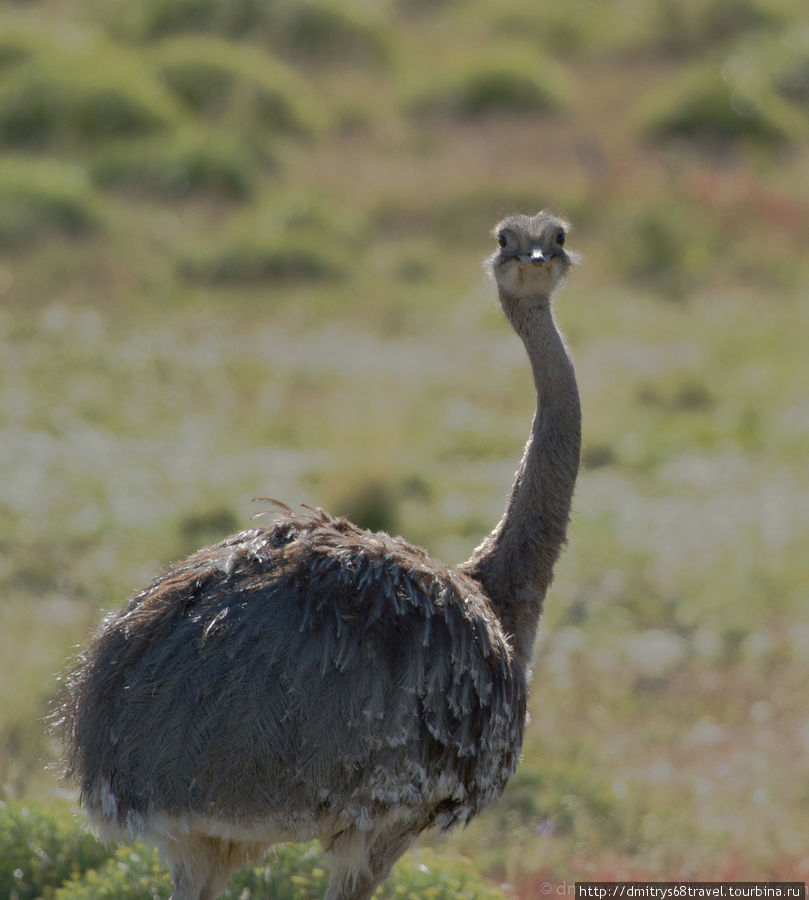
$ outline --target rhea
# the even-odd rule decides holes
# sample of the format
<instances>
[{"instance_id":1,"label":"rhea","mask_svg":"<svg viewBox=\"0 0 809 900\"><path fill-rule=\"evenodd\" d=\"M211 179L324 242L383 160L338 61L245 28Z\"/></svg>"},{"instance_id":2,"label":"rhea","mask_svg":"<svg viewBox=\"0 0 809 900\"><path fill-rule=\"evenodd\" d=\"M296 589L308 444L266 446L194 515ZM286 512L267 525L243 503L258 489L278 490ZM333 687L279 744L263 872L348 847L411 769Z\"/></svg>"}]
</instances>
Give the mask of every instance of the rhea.
<instances>
[{"instance_id":1,"label":"rhea","mask_svg":"<svg viewBox=\"0 0 809 900\"><path fill-rule=\"evenodd\" d=\"M63 735L65 773L77 782L86 814L103 837L145 839L158 845L171 870L175 900L211 900L224 891L231 871L272 844L320 839L331 870L325 900L367 900L417 836L431 825L443 829L465 822L500 795L520 758L525 720L528 672L540 613L566 534L580 457L581 413L573 364L552 312L552 297L576 258L566 248L568 224L547 211L507 217L494 231L498 247L486 262L505 314L527 350L537 394L536 413L503 518L464 563L446 566L404 539L367 531L319 510L295 511L280 503L272 523L235 534L175 565L106 619L67 676L56 718Z\"/></svg>"}]
</instances>

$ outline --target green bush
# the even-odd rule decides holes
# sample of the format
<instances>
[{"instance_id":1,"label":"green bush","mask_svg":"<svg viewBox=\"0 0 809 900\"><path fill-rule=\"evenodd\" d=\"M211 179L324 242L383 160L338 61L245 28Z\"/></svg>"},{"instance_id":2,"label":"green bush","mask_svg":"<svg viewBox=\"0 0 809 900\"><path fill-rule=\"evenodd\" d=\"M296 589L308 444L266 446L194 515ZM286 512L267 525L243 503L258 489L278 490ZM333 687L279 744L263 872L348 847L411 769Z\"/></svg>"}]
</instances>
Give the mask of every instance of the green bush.
<instances>
[{"instance_id":1,"label":"green bush","mask_svg":"<svg viewBox=\"0 0 809 900\"><path fill-rule=\"evenodd\" d=\"M391 534L396 534L398 526L398 512L399 498L396 486L381 478L373 478L363 481L349 488L335 501L333 508L336 514L344 516L361 527L374 531L385 531Z\"/></svg>"},{"instance_id":2,"label":"green bush","mask_svg":"<svg viewBox=\"0 0 809 900\"><path fill-rule=\"evenodd\" d=\"M335 64L358 62L363 64L385 62L389 56L389 43L382 25L363 5L352 6L321 0L279 0L269 3L264 0L230 0L226 3L216 0L146 0L135 5L118 0L117 4L106 3L103 14L113 31L129 39L152 39L186 35L214 35L227 38L252 39L264 46L271 46L280 54L298 59Z\"/></svg>"},{"instance_id":3,"label":"green bush","mask_svg":"<svg viewBox=\"0 0 809 900\"><path fill-rule=\"evenodd\" d=\"M15 65L29 58L34 51L34 42L31 35L25 31L14 27L13 21L3 20L0 23L0 74L5 69Z\"/></svg>"},{"instance_id":4,"label":"green bush","mask_svg":"<svg viewBox=\"0 0 809 900\"><path fill-rule=\"evenodd\" d=\"M28 808L22 805L0 802L0 896L21 900L43 896L48 887L58 886L69 878L78 877L86 871L102 864L110 856L105 847L88 833L80 828L67 812L61 815L48 814Z\"/></svg>"},{"instance_id":5,"label":"green bush","mask_svg":"<svg viewBox=\"0 0 809 900\"><path fill-rule=\"evenodd\" d=\"M394 868L391 876L378 890L375 896L380 900L395 900L399 898L418 898L422 900L503 900L503 893L493 885L485 881L468 860L457 856L445 856L440 853L425 848L412 850L401 859Z\"/></svg>"},{"instance_id":6,"label":"green bush","mask_svg":"<svg viewBox=\"0 0 809 900\"><path fill-rule=\"evenodd\" d=\"M732 81L744 83L749 81L760 82L805 115L809 112L809 32L797 30L784 30L776 34L757 33L736 43L727 55L725 70Z\"/></svg>"},{"instance_id":7,"label":"green bush","mask_svg":"<svg viewBox=\"0 0 809 900\"><path fill-rule=\"evenodd\" d=\"M662 206L658 203L640 203L625 212L619 226L613 231L610 257L618 271L630 280L651 286L662 296L672 299L679 299L710 273L716 264L716 253L719 243L719 234L699 209L684 200L669 200Z\"/></svg>"},{"instance_id":8,"label":"green bush","mask_svg":"<svg viewBox=\"0 0 809 900\"><path fill-rule=\"evenodd\" d=\"M243 200L252 192L256 162L253 155L244 145L229 138L195 132L191 134L165 139L126 142L104 150L96 154L91 165L91 172L94 182L105 187L122 187L168 199L175 199L202 193Z\"/></svg>"},{"instance_id":9,"label":"green bush","mask_svg":"<svg viewBox=\"0 0 809 900\"><path fill-rule=\"evenodd\" d=\"M206 249L197 249L182 261L179 273L188 280L216 285L243 284L257 284L265 282L334 282L343 280L347 271L345 261L350 245L356 238L357 225L347 224L331 210L306 198L292 198L260 201L232 223L215 243Z\"/></svg>"},{"instance_id":10,"label":"green bush","mask_svg":"<svg viewBox=\"0 0 809 900\"><path fill-rule=\"evenodd\" d=\"M275 847L266 856L262 865L245 866L231 878L225 897L234 900L239 900L243 897L258 900L307 900L312 897L321 897L324 893L328 878L320 848L317 844L302 845L286 844Z\"/></svg>"},{"instance_id":11,"label":"green bush","mask_svg":"<svg viewBox=\"0 0 809 900\"><path fill-rule=\"evenodd\" d=\"M702 54L709 48L721 42L726 42L745 33L778 27L789 20L789 12L768 0L661 0L654 9L655 17L652 27L658 45L669 54Z\"/></svg>"},{"instance_id":12,"label":"green bush","mask_svg":"<svg viewBox=\"0 0 809 900\"><path fill-rule=\"evenodd\" d=\"M176 556L181 557L196 551L199 547L214 543L239 530L241 520L227 507L220 506L201 509L183 516L177 524L178 549Z\"/></svg>"},{"instance_id":13,"label":"green bush","mask_svg":"<svg viewBox=\"0 0 809 900\"><path fill-rule=\"evenodd\" d=\"M287 0L278 4L274 27L274 42L278 52L311 62L338 64L351 63L378 64L388 61L390 54L390 45L381 23L373 20L362 10L324 0Z\"/></svg>"},{"instance_id":14,"label":"green bush","mask_svg":"<svg viewBox=\"0 0 809 900\"><path fill-rule=\"evenodd\" d=\"M340 280L345 274L344 267L338 258L328 247L302 244L295 240L280 236L263 238L246 236L231 240L223 246L187 259L181 264L180 273L189 281L207 283L213 285L256 284L264 282L303 282Z\"/></svg>"},{"instance_id":15,"label":"green bush","mask_svg":"<svg viewBox=\"0 0 809 900\"><path fill-rule=\"evenodd\" d=\"M541 768L520 767L509 785L509 811L504 813L512 827L517 822L534 826L538 831L560 835L575 833L581 838L589 834L612 834L617 844L623 831L615 801L608 784L601 782L583 763L573 759L546 759Z\"/></svg>"},{"instance_id":16,"label":"green bush","mask_svg":"<svg viewBox=\"0 0 809 900\"><path fill-rule=\"evenodd\" d=\"M138 845L132 847L121 847L115 851L113 857L107 860L104 865L73 877L54 892L54 900L99 900L103 898L126 898L130 900L164 900L170 896L172 889L171 879L165 867L161 864L156 850Z\"/></svg>"},{"instance_id":17,"label":"green bush","mask_svg":"<svg viewBox=\"0 0 809 900\"><path fill-rule=\"evenodd\" d=\"M713 140L746 138L764 144L781 144L798 140L806 134L805 123L799 113L777 95L763 80L753 77L756 73L745 68L738 78L732 69L698 63L686 71L682 76L663 88L653 97L642 118L642 130L652 138L661 139L676 137Z\"/></svg>"},{"instance_id":18,"label":"green bush","mask_svg":"<svg viewBox=\"0 0 809 900\"><path fill-rule=\"evenodd\" d=\"M777 55L777 66L775 80L775 86L780 95L790 101L800 104L805 111L809 112L809 41L802 47L788 41L785 49L782 42Z\"/></svg>"},{"instance_id":19,"label":"green bush","mask_svg":"<svg viewBox=\"0 0 809 900\"><path fill-rule=\"evenodd\" d=\"M715 405L715 398L705 383L697 377L691 376L683 378L679 378L674 384L662 388L656 385L646 384L641 387L638 392L638 398L641 403L650 407L656 408L668 414L680 412L698 412L712 409Z\"/></svg>"},{"instance_id":20,"label":"green bush","mask_svg":"<svg viewBox=\"0 0 809 900\"><path fill-rule=\"evenodd\" d=\"M44 36L17 34L15 46L20 49L18 61L0 70L0 143L10 146L54 147L170 131L182 115L181 109L151 75L139 56L93 32L86 31L74 35L70 41Z\"/></svg>"},{"instance_id":21,"label":"green bush","mask_svg":"<svg viewBox=\"0 0 809 900\"><path fill-rule=\"evenodd\" d=\"M83 170L79 167L55 161L7 157L0 159L0 245L18 245L24 242L29 243L41 237L56 233L64 237L83 237L97 230L103 221L102 207Z\"/></svg>"},{"instance_id":22,"label":"green bush","mask_svg":"<svg viewBox=\"0 0 809 900\"><path fill-rule=\"evenodd\" d=\"M471 22L490 40L494 36L516 41L528 41L560 56L609 53L619 48L636 43L646 21L646 16L642 5L632 0L614 0L609 4L593 0L579 0L574 4L544 4L540 7L531 6L523 0L499 0L498 4L485 0L468 0L463 4L452 4L444 19L451 28L468 30Z\"/></svg>"},{"instance_id":23,"label":"green bush","mask_svg":"<svg viewBox=\"0 0 809 900\"><path fill-rule=\"evenodd\" d=\"M75 821L67 809L47 813L0 801L0 896L24 900L43 896L63 900L95 900L125 897L129 900L156 900L169 897L172 889L171 879L156 850L140 844L107 849ZM226 898L265 898L269 900L302 900L323 894L328 877L319 844L280 845L272 849L261 863L244 867L232 876ZM389 880L379 889L378 898L416 897L437 900L499 900L503 894L484 881L467 860L416 848L397 863Z\"/></svg>"},{"instance_id":24,"label":"green bush","mask_svg":"<svg viewBox=\"0 0 809 900\"><path fill-rule=\"evenodd\" d=\"M112 2L106 1L103 10L103 15L113 31L128 39L153 39L188 33L215 33L230 36L240 36L254 32L267 24L274 5L261 0L229 0L225 4L219 0L143 0L135 4L122 0Z\"/></svg>"},{"instance_id":25,"label":"green bush","mask_svg":"<svg viewBox=\"0 0 809 900\"><path fill-rule=\"evenodd\" d=\"M555 67L532 50L517 48L510 51L504 50L472 60L465 58L456 68L448 67L448 74L431 78L430 86L420 91L411 105L417 113L447 113L463 117L475 117L496 112L519 113L545 113L558 111L567 104L567 92L563 77Z\"/></svg>"},{"instance_id":26,"label":"green bush","mask_svg":"<svg viewBox=\"0 0 809 900\"><path fill-rule=\"evenodd\" d=\"M175 38L159 47L155 56L159 74L167 86L191 111L219 120L225 119L239 127L255 122L278 131L302 134L310 133L318 122L320 116L308 85L285 65L259 49L207 36Z\"/></svg>"},{"instance_id":27,"label":"green bush","mask_svg":"<svg viewBox=\"0 0 809 900\"><path fill-rule=\"evenodd\" d=\"M233 875L224 896L233 900L304 900L323 896L328 878L319 845L280 845L269 852L263 864L246 866ZM416 849L407 854L395 867L390 877L375 894L378 900L417 897L421 900L502 900L502 893L479 876L468 861L457 857L445 858L431 851ZM171 881L156 852L137 845L119 848L103 866L72 879L54 894L55 900L96 900L125 897L129 900L158 900L171 894Z\"/></svg>"}]
</instances>

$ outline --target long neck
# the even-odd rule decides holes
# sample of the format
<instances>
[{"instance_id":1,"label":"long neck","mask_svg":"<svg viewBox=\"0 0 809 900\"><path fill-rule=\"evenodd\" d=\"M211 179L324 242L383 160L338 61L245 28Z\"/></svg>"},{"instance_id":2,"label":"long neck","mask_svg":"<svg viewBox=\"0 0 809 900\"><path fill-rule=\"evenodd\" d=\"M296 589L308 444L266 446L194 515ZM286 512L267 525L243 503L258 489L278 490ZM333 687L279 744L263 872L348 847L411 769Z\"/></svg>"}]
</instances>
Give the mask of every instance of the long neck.
<instances>
[{"instance_id":1,"label":"long neck","mask_svg":"<svg viewBox=\"0 0 809 900\"><path fill-rule=\"evenodd\" d=\"M524 666L529 666L543 600L552 580L554 566L565 542L574 486L579 466L581 438L581 412L573 365L547 302L510 317L529 354L537 395L537 408L530 435L513 486L503 518L462 567L469 574L481 582L513 643L516 655Z\"/></svg>"}]
</instances>

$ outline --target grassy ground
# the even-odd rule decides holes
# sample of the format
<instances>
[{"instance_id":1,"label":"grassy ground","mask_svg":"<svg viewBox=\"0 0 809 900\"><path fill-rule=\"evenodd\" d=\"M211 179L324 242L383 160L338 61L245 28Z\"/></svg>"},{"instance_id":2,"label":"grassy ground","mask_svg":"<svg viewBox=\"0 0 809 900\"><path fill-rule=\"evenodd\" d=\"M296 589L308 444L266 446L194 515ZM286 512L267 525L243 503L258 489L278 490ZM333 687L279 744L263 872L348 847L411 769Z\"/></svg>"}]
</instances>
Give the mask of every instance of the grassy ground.
<instances>
[{"instance_id":1,"label":"grassy ground","mask_svg":"<svg viewBox=\"0 0 809 900\"><path fill-rule=\"evenodd\" d=\"M806 9L798 2L622 3L607 17L601 4L458 4L206 3L201 0L154 0L141 4L32 1L0 6L0 580L0 792L9 800L59 805L62 790L44 766L53 753L40 723L63 661L97 619L174 558L249 522L256 494L313 503L404 535L452 562L463 558L498 518L532 413L532 390L522 349L503 321L478 266L492 244L487 232L504 211L552 206L572 218L584 260L558 304L577 363L584 409L585 464L577 489L572 541L560 565L540 635L525 761L500 803L464 832L437 841L438 852L471 854L478 869L527 898L543 883L589 878L808 878L809 720L806 685L809 406L805 375L809 217Z\"/></svg>"}]
</instances>

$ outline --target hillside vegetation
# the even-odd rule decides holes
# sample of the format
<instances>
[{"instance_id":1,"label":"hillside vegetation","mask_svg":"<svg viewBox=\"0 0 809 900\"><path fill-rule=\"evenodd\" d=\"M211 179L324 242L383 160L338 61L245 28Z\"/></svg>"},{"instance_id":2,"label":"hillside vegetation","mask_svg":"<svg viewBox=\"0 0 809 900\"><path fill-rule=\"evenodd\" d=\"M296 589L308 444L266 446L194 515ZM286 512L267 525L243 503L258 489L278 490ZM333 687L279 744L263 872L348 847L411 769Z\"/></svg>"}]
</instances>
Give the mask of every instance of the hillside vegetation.
<instances>
[{"instance_id":1,"label":"hillside vegetation","mask_svg":"<svg viewBox=\"0 0 809 900\"><path fill-rule=\"evenodd\" d=\"M490 229L505 212L552 207L570 218L583 261L557 305L576 360L584 408L584 456L571 533L542 622L523 763L501 801L462 833L426 837L379 896L531 898L579 879L809 879L809 713L805 670L809 647L809 411L805 362L809 337L809 14L803 0L579 0L575 2L363 0L5 0L0 12L0 897L168 897L168 876L149 848L99 846L69 815L73 798L49 767L56 755L43 723L61 668L98 620L172 560L249 523L255 495L310 503L409 538L450 562L462 560L497 520L529 427L534 397L522 348L503 320L478 264L491 249ZM323 878L318 847L284 848L233 877L232 897L318 897Z\"/></svg>"}]
</instances>

